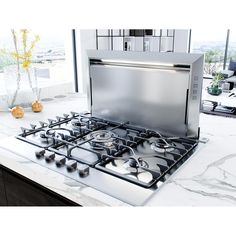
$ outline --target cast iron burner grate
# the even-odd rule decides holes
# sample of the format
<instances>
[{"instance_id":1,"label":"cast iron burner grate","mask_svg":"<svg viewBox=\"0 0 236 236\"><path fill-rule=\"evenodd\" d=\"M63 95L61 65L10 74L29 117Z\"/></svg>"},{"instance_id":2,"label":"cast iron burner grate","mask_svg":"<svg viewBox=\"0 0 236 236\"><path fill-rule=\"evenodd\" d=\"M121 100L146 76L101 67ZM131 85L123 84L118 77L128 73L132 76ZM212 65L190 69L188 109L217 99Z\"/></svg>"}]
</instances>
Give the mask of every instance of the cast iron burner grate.
<instances>
[{"instance_id":1,"label":"cast iron burner grate","mask_svg":"<svg viewBox=\"0 0 236 236\"><path fill-rule=\"evenodd\" d=\"M198 142L193 139L174 137L168 137L161 134L156 131L150 130L132 125L127 122L121 123L109 121L95 117L93 117L88 114L80 114L72 111L71 114L65 114L62 116L57 116L56 119L48 119L48 122L40 122L39 126L31 124L31 128L22 128L22 132L17 138L41 148L41 150L45 150L77 163L89 165L89 167L143 187L148 188L152 187L159 182L163 182L169 174L173 173L192 153Z\"/></svg>"}]
</instances>

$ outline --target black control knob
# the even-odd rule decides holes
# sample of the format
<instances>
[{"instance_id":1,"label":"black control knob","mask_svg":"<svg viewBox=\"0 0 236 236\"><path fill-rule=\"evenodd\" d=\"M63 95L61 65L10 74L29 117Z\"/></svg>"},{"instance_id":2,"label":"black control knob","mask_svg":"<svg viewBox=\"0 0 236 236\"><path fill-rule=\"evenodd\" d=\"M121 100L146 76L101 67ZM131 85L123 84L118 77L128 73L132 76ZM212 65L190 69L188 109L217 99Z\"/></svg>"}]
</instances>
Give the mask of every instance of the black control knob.
<instances>
[{"instance_id":1,"label":"black control knob","mask_svg":"<svg viewBox=\"0 0 236 236\"><path fill-rule=\"evenodd\" d=\"M58 168L59 167L64 166L66 162L66 158L63 156L59 156L58 154L55 158L55 162Z\"/></svg>"},{"instance_id":2,"label":"black control knob","mask_svg":"<svg viewBox=\"0 0 236 236\"><path fill-rule=\"evenodd\" d=\"M39 149L35 151L35 156L39 159L43 157L45 153L45 149Z\"/></svg>"},{"instance_id":3,"label":"black control knob","mask_svg":"<svg viewBox=\"0 0 236 236\"><path fill-rule=\"evenodd\" d=\"M68 160L66 163L67 170L70 172L72 172L76 170L77 166L77 161L73 160Z\"/></svg>"},{"instance_id":4,"label":"black control knob","mask_svg":"<svg viewBox=\"0 0 236 236\"><path fill-rule=\"evenodd\" d=\"M48 151L46 151L44 155L46 163L47 162L52 162L53 161L55 157L55 153Z\"/></svg>"},{"instance_id":5,"label":"black control knob","mask_svg":"<svg viewBox=\"0 0 236 236\"><path fill-rule=\"evenodd\" d=\"M78 173L80 177L85 177L89 175L89 166L85 164L78 164L77 169Z\"/></svg>"}]
</instances>

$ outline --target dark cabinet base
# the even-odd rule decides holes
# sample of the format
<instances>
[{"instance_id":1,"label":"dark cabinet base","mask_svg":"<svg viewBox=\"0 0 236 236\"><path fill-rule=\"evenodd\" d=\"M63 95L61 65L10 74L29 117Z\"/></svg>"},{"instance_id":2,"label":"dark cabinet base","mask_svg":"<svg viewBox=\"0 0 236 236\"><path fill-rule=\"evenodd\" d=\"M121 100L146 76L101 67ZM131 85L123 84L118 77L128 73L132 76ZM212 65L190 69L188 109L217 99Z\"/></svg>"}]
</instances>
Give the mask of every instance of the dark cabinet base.
<instances>
[{"instance_id":1,"label":"dark cabinet base","mask_svg":"<svg viewBox=\"0 0 236 236\"><path fill-rule=\"evenodd\" d=\"M3 172L1 168L0 169L0 206L5 206L7 205L7 201L6 197L5 188L3 180Z\"/></svg>"},{"instance_id":2,"label":"dark cabinet base","mask_svg":"<svg viewBox=\"0 0 236 236\"><path fill-rule=\"evenodd\" d=\"M4 201L4 196L0 196L3 200L2 199L2 203L7 203L6 205L11 206L73 206L77 205L77 204L59 195L54 192L49 190L38 184L12 171L4 167L0 168L0 173L2 170L3 190L5 186L5 197L5 202ZM1 172L0 174L0 191L1 191ZM0 198L0 204L1 200Z\"/></svg>"}]
</instances>

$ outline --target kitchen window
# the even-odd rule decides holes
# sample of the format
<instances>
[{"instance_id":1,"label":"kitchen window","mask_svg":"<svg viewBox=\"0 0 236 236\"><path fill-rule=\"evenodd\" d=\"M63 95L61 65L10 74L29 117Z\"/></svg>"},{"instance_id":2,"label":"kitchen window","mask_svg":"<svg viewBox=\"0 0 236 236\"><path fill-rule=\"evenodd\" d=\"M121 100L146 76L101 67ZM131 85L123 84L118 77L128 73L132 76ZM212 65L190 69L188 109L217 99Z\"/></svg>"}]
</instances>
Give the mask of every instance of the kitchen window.
<instances>
[{"instance_id":1,"label":"kitchen window","mask_svg":"<svg viewBox=\"0 0 236 236\"><path fill-rule=\"evenodd\" d=\"M230 59L234 60L235 62L236 58L236 31L234 30L230 30L229 38L228 51L226 63L226 68L228 68L229 63Z\"/></svg>"},{"instance_id":2,"label":"kitchen window","mask_svg":"<svg viewBox=\"0 0 236 236\"><path fill-rule=\"evenodd\" d=\"M43 93L43 97L41 98L59 95L59 94L64 93L72 92L74 80L73 67L71 30L51 29L30 29L30 36L39 35L40 39L37 43L34 49L33 54L33 65L36 69L38 81L38 86L41 88L48 88L52 86L53 90L45 89L52 92ZM15 63L14 59L12 57L8 52L14 51L14 47L11 29L0 31L0 95L4 95L6 93L5 88L4 74L4 70L6 67ZM18 28L16 31L19 32Z\"/></svg>"},{"instance_id":3,"label":"kitchen window","mask_svg":"<svg viewBox=\"0 0 236 236\"><path fill-rule=\"evenodd\" d=\"M226 47L226 44L227 30L220 30L220 29L216 31L207 29L193 29L192 31L191 44L191 52L196 53L204 53L205 55L204 75L212 75L212 73L222 70L224 67L224 59Z\"/></svg>"}]
</instances>

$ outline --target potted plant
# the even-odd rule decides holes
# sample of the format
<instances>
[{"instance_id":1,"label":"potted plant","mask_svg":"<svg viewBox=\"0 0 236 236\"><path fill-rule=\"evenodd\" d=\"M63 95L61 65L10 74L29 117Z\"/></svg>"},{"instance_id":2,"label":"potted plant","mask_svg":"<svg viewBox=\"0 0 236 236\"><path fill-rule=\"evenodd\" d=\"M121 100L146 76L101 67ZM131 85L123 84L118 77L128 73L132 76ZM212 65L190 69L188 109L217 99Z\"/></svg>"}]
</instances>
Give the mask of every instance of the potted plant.
<instances>
[{"instance_id":1,"label":"potted plant","mask_svg":"<svg viewBox=\"0 0 236 236\"><path fill-rule=\"evenodd\" d=\"M210 84L211 85L207 87L207 90L209 94L218 96L219 95L223 92L222 91L221 84L224 79L224 77L222 73L216 73L212 80Z\"/></svg>"}]
</instances>

